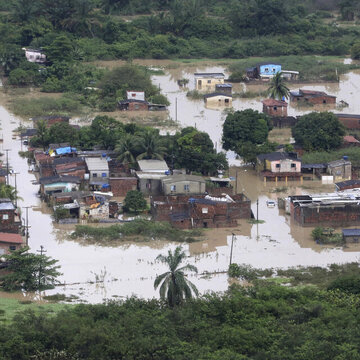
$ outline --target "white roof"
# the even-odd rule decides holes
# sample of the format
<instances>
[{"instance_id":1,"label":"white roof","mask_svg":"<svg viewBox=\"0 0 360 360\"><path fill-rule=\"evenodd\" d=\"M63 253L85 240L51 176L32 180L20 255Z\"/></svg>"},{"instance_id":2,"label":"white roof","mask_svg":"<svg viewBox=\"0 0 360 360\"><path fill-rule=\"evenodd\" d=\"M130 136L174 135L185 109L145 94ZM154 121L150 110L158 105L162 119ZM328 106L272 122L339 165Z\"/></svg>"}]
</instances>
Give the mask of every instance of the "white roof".
<instances>
[{"instance_id":1,"label":"white roof","mask_svg":"<svg viewBox=\"0 0 360 360\"><path fill-rule=\"evenodd\" d=\"M139 160L138 163L139 167L142 172L146 172L148 171L152 172L156 171L161 172L165 172L169 170L169 169L165 161L163 160Z\"/></svg>"},{"instance_id":2,"label":"white roof","mask_svg":"<svg viewBox=\"0 0 360 360\"><path fill-rule=\"evenodd\" d=\"M85 158L86 164L89 171L109 171L109 167L106 158L99 158L101 157L96 158L92 158L88 157L90 158Z\"/></svg>"},{"instance_id":3,"label":"white roof","mask_svg":"<svg viewBox=\"0 0 360 360\"><path fill-rule=\"evenodd\" d=\"M139 179L151 179L158 180L166 177L169 176L163 173L153 173L155 172L149 173L137 171L136 174Z\"/></svg>"}]
</instances>

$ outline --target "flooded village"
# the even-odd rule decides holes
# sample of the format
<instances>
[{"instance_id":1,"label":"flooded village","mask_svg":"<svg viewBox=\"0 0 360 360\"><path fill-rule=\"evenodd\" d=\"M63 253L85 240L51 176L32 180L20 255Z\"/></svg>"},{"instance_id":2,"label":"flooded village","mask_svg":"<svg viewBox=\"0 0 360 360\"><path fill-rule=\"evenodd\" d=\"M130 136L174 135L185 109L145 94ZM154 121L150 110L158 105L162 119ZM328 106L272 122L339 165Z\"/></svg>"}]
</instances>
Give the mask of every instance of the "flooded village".
<instances>
[{"instance_id":1,"label":"flooded village","mask_svg":"<svg viewBox=\"0 0 360 360\"><path fill-rule=\"evenodd\" d=\"M19 195L16 203L7 199L0 199L0 250L4 254L28 243L32 251L39 251L43 245L47 255L58 260L61 267L60 286L41 294L63 293L84 302L97 303L106 299L125 298L133 295L148 298L159 296L153 286L155 277L164 270L164 265L155 261L158 254L177 247L178 243L164 240L111 242L107 244L92 242L70 236L78 223L103 228L112 224L132 221L133 217L123 214L124 199L128 192L138 190L145 196L150 210L146 216L156 221L164 221L179 229L202 229L202 235L194 242L182 244L188 255L188 262L197 266L199 274L189 276L201 293L212 291L224 291L230 286L227 273L232 246L232 261L258 268L283 268L359 261L360 245L355 235L343 245L328 245L315 241L310 234L316 226L329 227L340 233L344 229L360 228L358 168L346 156L324 163L302 163L302 153L294 146L291 151L286 151L286 144L292 144L291 127L295 125L299 116L315 111L333 111L347 129L359 129L360 108L357 98L360 72L354 71L340 76L340 82L299 83L297 69L281 70L281 64L263 64L246 71L246 75L257 78L240 83L228 83L229 72L222 66L196 65L165 68L160 62L144 63L150 68L162 69L163 74L152 75L152 81L170 101L169 106L148 101L144 92L128 90L128 98L119 102L118 113L134 114L154 111L172 120L169 125L160 127L161 134L173 134L176 130L190 126L209 134L217 153L225 152L222 147L222 126L230 109L239 110L251 109L268 114L272 119L273 130L270 134L281 146L275 151L258 155L255 167L245 163L231 151L225 153L231 167L226 171L219 171L216 176L201 176L197 173L191 174L162 160L138 160L136 170L131 169L118 159L118 153L104 148L89 150L76 149L69 143L50 144L46 149L30 147L31 138L37 133L37 121L42 120L49 129L53 124L63 122L77 128L85 123L81 119L51 115L37 119L21 119L12 115L6 107L5 94L0 108L2 168L0 174L1 181L14 187ZM259 93L268 87L269 78L282 70L290 90L290 99L276 100L260 96L252 98L238 97L237 93L251 90ZM344 136L344 147L358 146L359 140L350 136ZM186 94L197 90L201 95L199 99L193 99ZM33 161L19 155L27 150L33 154ZM187 80L184 86L178 84L180 79ZM32 293L20 296L40 296Z\"/></svg>"}]
</instances>

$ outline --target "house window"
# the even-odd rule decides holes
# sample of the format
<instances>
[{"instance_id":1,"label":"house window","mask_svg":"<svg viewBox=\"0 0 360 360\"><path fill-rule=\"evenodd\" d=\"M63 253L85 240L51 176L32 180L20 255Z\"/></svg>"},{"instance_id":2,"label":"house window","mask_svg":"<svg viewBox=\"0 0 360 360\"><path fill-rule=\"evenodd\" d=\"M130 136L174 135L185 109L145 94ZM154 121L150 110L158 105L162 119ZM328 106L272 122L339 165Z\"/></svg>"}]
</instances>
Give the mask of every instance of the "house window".
<instances>
[{"instance_id":1,"label":"house window","mask_svg":"<svg viewBox=\"0 0 360 360\"><path fill-rule=\"evenodd\" d=\"M280 164L276 164L276 168L280 168Z\"/></svg>"},{"instance_id":2,"label":"house window","mask_svg":"<svg viewBox=\"0 0 360 360\"><path fill-rule=\"evenodd\" d=\"M136 97L136 94L134 93L131 94L132 97Z\"/></svg>"},{"instance_id":3,"label":"house window","mask_svg":"<svg viewBox=\"0 0 360 360\"><path fill-rule=\"evenodd\" d=\"M225 103L229 103L229 99L225 99Z\"/></svg>"},{"instance_id":4,"label":"house window","mask_svg":"<svg viewBox=\"0 0 360 360\"><path fill-rule=\"evenodd\" d=\"M3 220L8 220L9 218L8 214L4 214L3 216Z\"/></svg>"},{"instance_id":5,"label":"house window","mask_svg":"<svg viewBox=\"0 0 360 360\"><path fill-rule=\"evenodd\" d=\"M97 177L97 173L93 173L92 177L93 175L93 177Z\"/></svg>"},{"instance_id":6,"label":"house window","mask_svg":"<svg viewBox=\"0 0 360 360\"><path fill-rule=\"evenodd\" d=\"M291 168L295 168L296 166L295 162L294 164L293 162L291 165Z\"/></svg>"},{"instance_id":7,"label":"house window","mask_svg":"<svg viewBox=\"0 0 360 360\"><path fill-rule=\"evenodd\" d=\"M176 191L176 185L171 185L170 188L171 191Z\"/></svg>"},{"instance_id":8,"label":"house window","mask_svg":"<svg viewBox=\"0 0 360 360\"><path fill-rule=\"evenodd\" d=\"M277 107L275 105L273 109L275 111L277 111Z\"/></svg>"},{"instance_id":9,"label":"house window","mask_svg":"<svg viewBox=\"0 0 360 360\"><path fill-rule=\"evenodd\" d=\"M189 185L187 184L188 185L184 185L184 189L185 191L189 191Z\"/></svg>"},{"instance_id":10,"label":"house window","mask_svg":"<svg viewBox=\"0 0 360 360\"><path fill-rule=\"evenodd\" d=\"M16 250L16 245L11 245L10 244L9 249L12 251Z\"/></svg>"},{"instance_id":11,"label":"house window","mask_svg":"<svg viewBox=\"0 0 360 360\"><path fill-rule=\"evenodd\" d=\"M203 214L207 214L208 212L208 208L202 208L202 212Z\"/></svg>"},{"instance_id":12,"label":"house window","mask_svg":"<svg viewBox=\"0 0 360 360\"><path fill-rule=\"evenodd\" d=\"M264 70L265 72L269 72L269 68L265 68Z\"/></svg>"},{"instance_id":13,"label":"house window","mask_svg":"<svg viewBox=\"0 0 360 360\"><path fill-rule=\"evenodd\" d=\"M107 174L106 173L102 173L102 177L107 177Z\"/></svg>"},{"instance_id":14,"label":"house window","mask_svg":"<svg viewBox=\"0 0 360 360\"><path fill-rule=\"evenodd\" d=\"M274 68L273 67L272 72L275 73L276 69Z\"/></svg>"},{"instance_id":15,"label":"house window","mask_svg":"<svg viewBox=\"0 0 360 360\"><path fill-rule=\"evenodd\" d=\"M326 104L326 100L324 98L323 103L324 104Z\"/></svg>"},{"instance_id":16,"label":"house window","mask_svg":"<svg viewBox=\"0 0 360 360\"><path fill-rule=\"evenodd\" d=\"M135 110L138 110L139 109L139 105L137 104L135 104L134 107Z\"/></svg>"},{"instance_id":17,"label":"house window","mask_svg":"<svg viewBox=\"0 0 360 360\"><path fill-rule=\"evenodd\" d=\"M211 84L211 80L207 80L207 83L210 84Z\"/></svg>"}]
</instances>

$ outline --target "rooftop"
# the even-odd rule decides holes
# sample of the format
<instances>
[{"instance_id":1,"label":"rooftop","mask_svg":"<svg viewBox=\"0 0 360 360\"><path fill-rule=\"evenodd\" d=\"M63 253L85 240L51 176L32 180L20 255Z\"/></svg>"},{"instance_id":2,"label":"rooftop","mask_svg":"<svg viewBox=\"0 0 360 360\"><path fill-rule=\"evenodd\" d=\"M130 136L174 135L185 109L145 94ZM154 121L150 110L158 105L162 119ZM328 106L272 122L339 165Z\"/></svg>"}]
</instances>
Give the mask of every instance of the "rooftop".
<instances>
[{"instance_id":1,"label":"rooftop","mask_svg":"<svg viewBox=\"0 0 360 360\"><path fill-rule=\"evenodd\" d=\"M195 78L196 77L211 78L225 78L225 75L222 73L194 73Z\"/></svg>"},{"instance_id":2,"label":"rooftop","mask_svg":"<svg viewBox=\"0 0 360 360\"><path fill-rule=\"evenodd\" d=\"M0 232L0 242L10 243L15 244L22 244L23 242L23 240L20 234L12 233L6 233Z\"/></svg>"},{"instance_id":3,"label":"rooftop","mask_svg":"<svg viewBox=\"0 0 360 360\"><path fill-rule=\"evenodd\" d=\"M328 163L328 167L334 167L346 165L351 165L351 162L349 160L339 159L341 160L337 160L329 162Z\"/></svg>"},{"instance_id":4,"label":"rooftop","mask_svg":"<svg viewBox=\"0 0 360 360\"><path fill-rule=\"evenodd\" d=\"M169 171L169 169L165 161L163 160L139 160L138 163L140 170L140 171L144 172L151 171L155 171L164 172Z\"/></svg>"},{"instance_id":5,"label":"rooftop","mask_svg":"<svg viewBox=\"0 0 360 360\"><path fill-rule=\"evenodd\" d=\"M89 157L85 159L86 163L87 166L89 171L108 171L109 169L108 162L106 158L102 157Z\"/></svg>"},{"instance_id":6,"label":"rooftop","mask_svg":"<svg viewBox=\"0 0 360 360\"><path fill-rule=\"evenodd\" d=\"M299 161L301 161L302 160L298 158L296 153L278 152L272 152L274 153L262 154L258 155L257 158L261 161L267 160L272 161L289 159Z\"/></svg>"},{"instance_id":7,"label":"rooftop","mask_svg":"<svg viewBox=\"0 0 360 360\"><path fill-rule=\"evenodd\" d=\"M169 176L164 173L153 173L155 172L150 173L138 171L137 170L136 175L139 179L150 179L159 180L163 178Z\"/></svg>"},{"instance_id":8,"label":"rooftop","mask_svg":"<svg viewBox=\"0 0 360 360\"><path fill-rule=\"evenodd\" d=\"M272 99L266 99L261 102L266 106L273 106L286 107L289 105L284 101L283 101Z\"/></svg>"},{"instance_id":9,"label":"rooftop","mask_svg":"<svg viewBox=\"0 0 360 360\"><path fill-rule=\"evenodd\" d=\"M43 177L39 179L39 183L44 185L49 184L60 183L80 183L81 181L80 177L76 176L72 176L62 175L64 176L59 175L55 175L53 176Z\"/></svg>"},{"instance_id":10,"label":"rooftop","mask_svg":"<svg viewBox=\"0 0 360 360\"><path fill-rule=\"evenodd\" d=\"M0 210L15 210L16 208L10 200L6 201L8 202L0 202Z\"/></svg>"},{"instance_id":11,"label":"rooftop","mask_svg":"<svg viewBox=\"0 0 360 360\"><path fill-rule=\"evenodd\" d=\"M360 115L352 114L344 114L340 113L342 114L334 114L339 118L352 118L359 119L360 121Z\"/></svg>"},{"instance_id":12,"label":"rooftop","mask_svg":"<svg viewBox=\"0 0 360 360\"><path fill-rule=\"evenodd\" d=\"M169 183L183 181L192 181L205 183L205 181L203 177L194 175L180 174L176 174L178 175L172 175L162 179L162 182L165 183Z\"/></svg>"},{"instance_id":13,"label":"rooftop","mask_svg":"<svg viewBox=\"0 0 360 360\"><path fill-rule=\"evenodd\" d=\"M346 135L348 136L344 136L343 140L345 141L343 142L352 143L359 143L359 142L355 137L351 135Z\"/></svg>"},{"instance_id":14,"label":"rooftop","mask_svg":"<svg viewBox=\"0 0 360 360\"><path fill-rule=\"evenodd\" d=\"M205 93L204 98L209 98L219 96L227 97L228 98L232 98L232 95L227 94L218 92L213 92L215 93L206 94Z\"/></svg>"},{"instance_id":15,"label":"rooftop","mask_svg":"<svg viewBox=\"0 0 360 360\"><path fill-rule=\"evenodd\" d=\"M343 229L342 232L343 236L360 236L360 229Z\"/></svg>"},{"instance_id":16,"label":"rooftop","mask_svg":"<svg viewBox=\"0 0 360 360\"><path fill-rule=\"evenodd\" d=\"M349 180L336 183L335 182L336 187L340 189L344 187L356 185L359 185L360 188L360 179L355 179L353 180Z\"/></svg>"}]
</instances>

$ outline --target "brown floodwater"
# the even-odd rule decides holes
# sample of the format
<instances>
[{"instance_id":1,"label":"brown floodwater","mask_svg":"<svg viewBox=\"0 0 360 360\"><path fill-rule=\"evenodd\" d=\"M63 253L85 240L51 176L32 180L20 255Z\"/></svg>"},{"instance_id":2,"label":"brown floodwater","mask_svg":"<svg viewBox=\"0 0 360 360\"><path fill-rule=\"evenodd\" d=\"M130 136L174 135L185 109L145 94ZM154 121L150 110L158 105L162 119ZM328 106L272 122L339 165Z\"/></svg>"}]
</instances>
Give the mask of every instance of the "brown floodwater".
<instances>
[{"instance_id":1,"label":"brown floodwater","mask_svg":"<svg viewBox=\"0 0 360 360\"><path fill-rule=\"evenodd\" d=\"M26 160L19 157L18 152L22 147L20 141L12 136L12 132L21 122L4 107L0 105L0 138L4 137L4 141L0 144L0 151L10 148L9 161L14 171L18 172L17 180L19 195L24 199L19 201L20 207L33 206L29 211L30 236L29 245L34 252L40 249L40 245L44 246L48 255L58 260L63 274L60 279L63 285L43 294L63 293L68 296L72 295L79 296L81 300L96 303L107 299L127 297L133 295L146 298L157 297L159 293L153 289L153 281L157 275L167 270L164 265L155 262L156 255L175 248L178 244L172 242L158 241L143 243L124 243L108 246L87 244L83 241L69 240L69 234L74 227L63 225L53 225L50 209L38 198L38 186L31 183L35 178L34 174L29 172ZM226 272L229 263L232 232L236 235L234 242L233 262L248 264L255 267L288 267L302 265L318 265L325 266L331 263L342 263L359 260L360 247L356 245L348 248L326 247L314 243L310 236L311 228L302 228L293 223L281 209L266 207L266 200L288 195L333 190L331 185L324 186L318 181L299 183L287 183L286 193L274 192L277 187L285 187L285 183L262 183L251 168L231 168L230 176L238 177L237 186L239 191L243 191L252 200L252 209L256 217L256 200L259 200L259 218L266 222L255 226L242 219L236 228L205 230L202 241L182 246L189 256L187 261L198 267L199 275L189 275L189 279L195 283L201 293L208 291L225 291L229 284ZM189 100L186 96L186 90L179 88L175 80L181 78L189 78L189 89L194 88L193 75L195 71L219 72L224 71L223 67L186 67L166 70L165 76L153 76L154 84L159 85L171 101L170 114L175 119L175 99L177 99L177 118L181 126L195 126L199 129L208 132L220 151L221 127L225 115L222 110L214 110L206 109L203 102ZM360 113L360 103L356 101L357 86L360 82L360 74L353 72L342 76L340 84L320 84L303 87L324 90L350 103L349 108L343 111ZM261 110L260 99L235 99L233 104L235 109L251 108ZM295 109L290 105L291 113L300 114L314 109ZM4 102L5 95L0 94L0 104ZM14 186L14 177L9 180ZM37 296L29 293L29 297Z\"/></svg>"}]
</instances>

